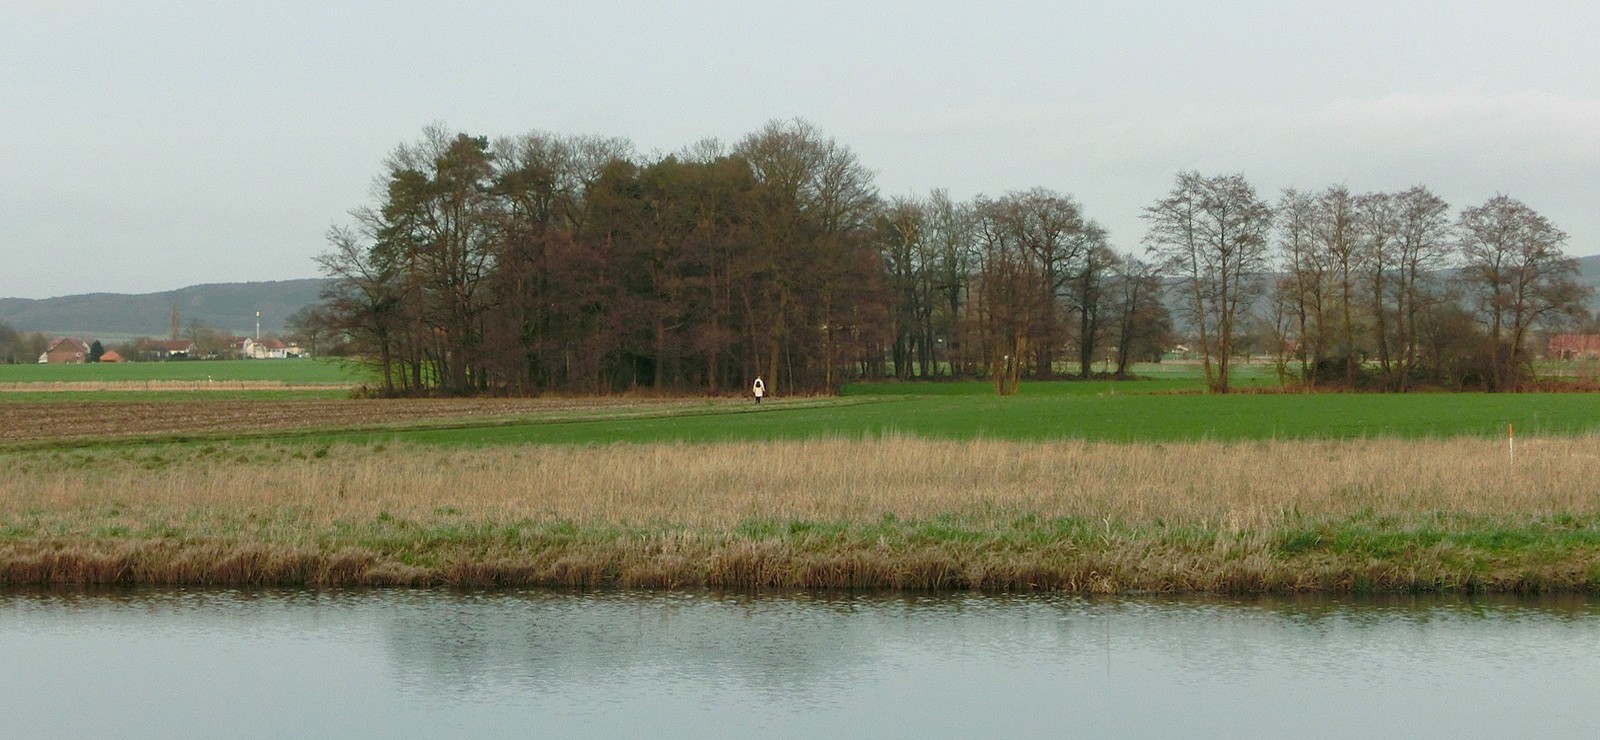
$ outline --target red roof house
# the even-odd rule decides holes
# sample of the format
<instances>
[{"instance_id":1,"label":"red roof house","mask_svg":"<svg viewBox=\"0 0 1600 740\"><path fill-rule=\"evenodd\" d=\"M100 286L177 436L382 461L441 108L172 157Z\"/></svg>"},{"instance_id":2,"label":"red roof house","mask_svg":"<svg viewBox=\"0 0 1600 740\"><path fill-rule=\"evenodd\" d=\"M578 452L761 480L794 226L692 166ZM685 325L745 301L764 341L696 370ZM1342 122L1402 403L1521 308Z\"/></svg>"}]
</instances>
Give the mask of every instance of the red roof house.
<instances>
[{"instance_id":1,"label":"red roof house","mask_svg":"<svg viewBox=\"0 0 1600 740\"><path fill-rule=\"evenodd\" d=\"M1584 358L1593 359L1600 358L1600 334L1558 334L1550 337L1547 349L1546 356L1551 358L1570 359Z\"/></svg>"},{"instance_id":2,"label":"red roof house","mask_svg":"<svg viewBox=\"0 0 1600 740\"><path fill-rule=\"evenodd\" d=\"M39 363L60 364L79 364L87 362L89 353L89 348L88 344L79 339L72 337L63 337L50 344L47 350L39 359Z\"/></svg>"}]
</instances>

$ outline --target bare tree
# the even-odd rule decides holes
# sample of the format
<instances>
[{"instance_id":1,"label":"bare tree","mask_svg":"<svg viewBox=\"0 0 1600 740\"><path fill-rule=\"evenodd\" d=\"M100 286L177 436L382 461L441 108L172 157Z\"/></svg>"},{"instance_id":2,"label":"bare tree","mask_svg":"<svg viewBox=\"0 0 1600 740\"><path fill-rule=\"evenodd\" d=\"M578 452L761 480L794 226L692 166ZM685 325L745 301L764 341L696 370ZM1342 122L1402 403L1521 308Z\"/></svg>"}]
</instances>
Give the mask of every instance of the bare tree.
<instances>
[{"instance_id":1,"label":"bare tree","mask_svg":"<svg viewBox=\"0 0 1600 740\"><path fill-rule=\"evenodd\" d=\"M546 388L581 383L595 388L603 385L599 377L579 377L594 363L578 359L594 355L593 338L604 332L610 309L596 271L602 267L601 250L586 248L597 241L603 249L607 225L594 226L589 194L611 164L631 161L633 146L625 139L595 136L561 136L538 132L497 139L491 152L495 170L492 191L498 201L495 252L489 300L499 306L486 327L484 362L493 368L503 389L528 395Z\"/></svg>"},{"instance_id":2,"label":"bare tree","mask_svg":"<svg viewBox=\"0 0 1600 740\"><path fill-rule=\"evenodd\" d=\"M809 122L799 120L769 123L741 141L734 151L745 158L764 194L753 235L760 255L753 269L766 275L772 288L765 294L745 293L742 299L755 319L748 322L753 346L760 347L752 359L753 371L765 376L769 389L776 391L781 384L819 384L829 388L836 385L840 328L856 325L848 280L872 248L866 231L878 200L872 174L848 147L824 135ZM823 367L809 370L808 362L819 358Z\"/></svg>"},{"instance_id":3,"label":"bare tree","mask_svg":"<svg viewBox=\"0 0 1600 740\"><path fill-rule=\"evenodd\" d=\"M1158 358L1168 344L1172 330L1170 317L1162 298L1162 277L1155 265L1127 256L1116 260L1109 290L1115 302L1110 322L1115 353L1115 374L1120 377L1128 375L1133 361Z\"/></svg>"},{"instance_id":4,"label":"bare tree","mask_svg":"<svg viewBox=\"0 0 1600 740\"><path fill-rule=\"evenodd\" d=\"M1281 342L1286 350L1293 344L1294 354L1300 361L1300 378L1315 386L1316 374L1313 369L1324 359L1328 332L1328 281L1326 260L1316 247L1317 202L1314 196L1289 188L1283 192L1275 212L1275 219L1281 263L1288 277L1278 283L1275 291L1281 295L1274 301L1293 329L1292 340L1286 327Z\"/></svg>"},{"instance_id":5,"label":"bare tree","mask_svg":"<svg viewBox=\"0 0 1600 740\"><path fill-rule=\"evenodd\" d=\"M1364 255L1360 248L1356 224L1356 198L1343 185L1330 187L1316 198L1316 219L1314 229L1316 249L1323 259L1332 292L1337 331L1334 337L1336 357L1344 369L1344 381L1349 386L1354 386L1361 352L1357 342L1359 331L1357 321L1357 290Z\"/></svg>"},{"instance_id":6,"label":"bare tree","mask_svg":"<svg viewBox=\"0 0 1600 740\"><path fill-rule=\"evenodd\" d=\"M1030 342L1035 355L1034 373L1040 377L1050 377L1054 372L1055 351L1064 339L1060 317L1061 299L1079 267L1088 246L1084 237L1087 225L1077 202L1070 197L1042 188L1010 194L998 201L996 214L1025 253L1021 255L1031 263L1029 271L1038 282L1033 294L1038 303L1031 311L1032 336Z\"/></svg>"},{"instance_id":7,"label":"bare tree","mask_svg":"<svg viewBox=\"0 0 1600 740\"><path fill-rule=\"evenodd\" d=\"M1526 359L1526 344L1530 330L1544 319L1581 312L1591 290L1576 283L1577 263L1562 252L1567 235L1530 207L1505 195L1497 195L1481 206L1464 209L1458 218L1458 233L1463 261L1463 278L1476 300L1479 321L1485 325L1493 356L1491 367L1491 387L1497 390L1512 389L1521 378Z\"/></svg>"},{"instance_id":8,"label":"bare tree","mask_svg":"<svg viewBox=\"0 0 1600 740\"><path fill-rule=\"evenodd\" d=\"M1082 244L1081 255L1069 284L1067 293L1071 308L1078 318L1077 333L1079 377L1086 379L1092 375L1092 366L1099 343L1106 328L1106 320L1111 311L1111 283L1120 259L1107 245L1107 232L1097 224L1091 221L1085 224L1080 237Z\"/></svg>"},{"instance_id":9,"label":"bare tree","mask_svg":"<svg viewBox=\"0 0 1600 740\"><path fill-rule=\"evenodd\" d=\"M1420 362L1420 319L1429 308L1441 299L1430 284L1432 277L1448 267L1452 252L1452 230L1448 215L1449 205L1425 187L1416 186L1394 196L1395 215L1397 230L1394 239L1393 313L1394 317L1392 388L1405 391Z\"/></svg>"},{"instance_id":10,"label":"bare tree","mask_svg":"<svg viewBox=\"0 0 1600 740\"><path fill-rule=\"evenodd\" d=\"M334 354L333 340L337 339L336 333L331 330L330 320L324 305L314 303L302 306L285 318L285 327L289 339L303 346L305 351L311 356L320 356L324 354Z\"/></svg>"},{"instance_id":11,"label":"bare tree","mask_svg":"<svg viewBox=\"0 0 1600 740\"><path fill-rule=\"evenodd\" d=\"M1260 277L1267 267L1267 234L1271 224L1271 209L1241 175L1202 176L1196 172L1181 172L1171 193L1143 214L1150 227L1144 241L1168 274L1179 277L1185 313L1198 334L1207 386L1214 392L1227 393L1230 387L1229 371L1234 348L1234 333L1245 310L1262 289Z\"/></svg>"},{"instance_id":12,"label":"bare tree","mask_svg":"<svg viewBox=\"0 0 1600 740\"><path fill-rule=\"evenodd\" d=\"M499 201L491 196L495 169L487 138L450 133L438 126L431 126L417 144L398 147L388 160L388 194L381 210L384 222L380 239L399 249L413 266L418 313L427 332L415 338L427 351L432 369L447 391L456 394L486 389L483 367L483 316L490 295L482 288L495 260Z\"/></svg>"},{"instance_id":13,"label":"bare tree","mask_svg":"<svg viewBox=\"0 0 1600 740\"><path fill-rule=\"evenodd\" d=\"M1391 329L1400 322L1390 297L1398 261L1399 207L1395 197L1385 193L1370 193L1356 197L1354 215L1360 259L1371 325L1370 339L1376 350L1379 371L1391 389L1396 387L1392 347L1396 341Z\"/></svg>"},{"instance_id":14,"label":"bare tree","mask_svg":"<svg viewBox=\"0 0 1600 740\"><path fill-rule=\"evenodd\" d=\"M931 251L927 268L932 289L938 298L936 302L941 324L936 342L943 340L947 343L944 360L950 363L953 374L956 332L970 282L974 232L972 210L970 206L953 202L944 190L934 190L928 202L931 233L928 243Z\"/></svg>"},{"instance_id":15,"label":"bare tree","mask_svg":"<svg viewBox=\"0 0 1600 740\"><path fill-rule=\"evenodd\" d=\"M397 334L402 320L402 293L400 267L389 252L375 248L370 234L348 227L336 227L327 234L331 250L315 258L324 274L330 278L321 295L328 330L349 337L354 352L373 363L382 379L384 396L395 396ZM361 219L362 211L355 214Z\"/></svg>"},{"instance_id":16,"label":"bare tree","mask_svg":"<svg viewBox=\"0 0 1600 740\"><path fill-rule=\"evenodd\" d=\"M1014 212L1008 204L981 198L976 200L978 256L977 273L976 310L987 367L999 395L1010 395L1016 392L1027 355L1031 352L1037 311L1041 304L1039 270L1013 225Z\"/></svg>"},{"instance_id":17,"label":"bare tree","mask_svg":"<svg viewBox=\"0 0 1600 740\"><path fill-rule=\"evenodd\" d=\"M0 363L15 364L34 362L36 355L29 357L23 347L23 334L7 323L0 320Z\"/></svg>"},{"instance_id":18,"label":"bare tree","mask_svg":"<svg viewBox=\"0 0 1600 740\"><path fill-rule=\"evenodd\" d=\"M882 210L877 220L878 239L889 286L894 326L892 352L895 376L902 379L912 377L914 358L924 378L928 375L931 362L931 338L932 290L927 261L930 225L928 209L920 200L904 197L891 199Z\"/></svg>"},{"instance_id":19,"label":"bare tree","mask_svg":"<svg viewBox=\"0 0 1600 740\"><path fill-rule=\"evenodd\" d=\"M1300 337L1304 337L1303 329L1297 333L1296 328L1304 326L1304 304L1301 300L1302 295L1297 289L1297 276L1291 272L1275 280L1268 295L1268 302L1265 309L1264 322L1271 336L1275 373L1281 386L1291 376L1289 365L1291 358L1297 355L1301 358L1299 376L1303 381L1306 377L1307 365L1303 346L1297 346Z\"/></svg>"}]
</instances>

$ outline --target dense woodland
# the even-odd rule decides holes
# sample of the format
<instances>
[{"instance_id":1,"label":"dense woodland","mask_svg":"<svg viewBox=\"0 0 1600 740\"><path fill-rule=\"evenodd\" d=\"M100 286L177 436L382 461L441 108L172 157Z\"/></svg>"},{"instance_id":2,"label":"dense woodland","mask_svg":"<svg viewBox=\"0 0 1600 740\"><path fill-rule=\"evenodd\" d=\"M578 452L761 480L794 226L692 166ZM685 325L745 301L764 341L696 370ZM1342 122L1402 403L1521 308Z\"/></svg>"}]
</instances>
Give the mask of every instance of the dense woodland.
<instances>
[{"instance_id":1,"label":"dense woodland","mask_svg":"<svg viewBox=\"0 0 1600 740\"><path fill-rule=\"evenodd\" d=\"M1179 174L1171 194L1146 209L1145 259L1115 250L1108 235L1070 195L1039 188L957 202L939 190L922 197L881 197L854 152L802 121L771 123L730 146L709 140L665 156L641 157L625 139L530 134L491 140L434 127L387 158L374 204L353 211L354 223L334 229L320 266L333 279L321 305L296 317L302 331L337 337L377 367L385 395L605 392L642 388L736 393L760 374L774 393L826 392L853 378L984 377L1009 394L1020 378L1126 373L1134 361L1158 359L1175 341L1192 342L1204 362L1209 386L1225 393L1234 356L1256 352L1275 357L1284 376L1313 386L1513 388L1531 355L1531 334L1552 321L1585 319L1574 263L1561 252L1565 235L1526 206L1502 195L1451 220L1447 205L1421 187L1397 194L1352 194L1339 186L1314 194L1290 191L1270 205L1240 175Z\"/></svg>"},{"instance_id":2,"label":"dense woodland","mask_svg":"<svg viewBox=\"0 0 1600 740\"><path fill-rule=\"evenodd\" d=\"M849 378L991 376L1012 387L1022 373L1045 375L1065 366L1064 347L1078 348L1074 373L1123 369L1136 357L1159 357L1168 330L1154 270L1110 251L1105 235L1070 197L1040 189L958 204L945 197L882 199L855 153L803 122L772 123L730 147L711 142L645 161L623 140L534 134L496 141L434 129L396 150L386 163L379 203L354 212L355 224L334 230L321 266L335 280L317 319L346 336L381 369L385 393L606 392L628 389L738 391L760 374L777 393L828 391Z\"/></svg>"}]
</instances>

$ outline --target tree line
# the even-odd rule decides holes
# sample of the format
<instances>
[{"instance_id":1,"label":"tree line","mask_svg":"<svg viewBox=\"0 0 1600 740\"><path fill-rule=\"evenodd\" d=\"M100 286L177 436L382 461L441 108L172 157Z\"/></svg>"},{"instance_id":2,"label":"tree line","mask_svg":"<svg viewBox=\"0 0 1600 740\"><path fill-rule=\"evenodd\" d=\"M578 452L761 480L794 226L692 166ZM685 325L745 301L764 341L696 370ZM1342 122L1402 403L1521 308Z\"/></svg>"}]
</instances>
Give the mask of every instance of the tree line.
<instances>
[{"instance_id":1,"label":"tree line","mask_svg":"<svg viewBox=\"0 0 1600 740\"><path fill-rule=\"evenodd\" d=\"M331 280L322 304L296 321L304 333L334 334L377 368L383 394L605 392L637 388L721 392L740 389L760 374L774 392L827 392L849 378L991 376L1008 392L1022 374L1051 375L1069 338L1078 340L1077 374L1087 375L1097 359L1123 372L1136 357L1158 357L1167 330L1152 267L1112 252L1105 234L1071 197L1040 189L958 203L938 191L925 198L880 199L870 172L851 150L803 121L773 122L729 146L710 140L661 157L640 157L624 139L533 134L492 140L434 127L387 157L373 204L353 211L353 224L334 228L319 263Z\"/></svg>"},{"instance_id":2,"label":"tree line","mask_svg":"<svg viewBox=\"0 0 1600 740\"><path fill-rule=\"evenodd\" d=\"M1534 333L1540 329L1593 323L1587 307L1592 290L1578 283L1577 262L1564 253L1566 234L1524 203L1502 194L1451 216L1449 205L1422 185L1398 193L1352 193L1342 185L1315 192L1287 189L1273 205L1261 198L1242 175L1207 176L1180 173L1170 194L1144 212L1150 228L1145 241L1175 285L1180 311L1200 346L1208 387L1225 393L1230 387L1229 368L1244 335L1269 346L1280 375L1311 386L1403 391L1420 386L1512 390L1527 379L1535 353Z\"/></svg>"},{"instance_id":3,"label":"tree line","mask_svg":"<svg viewBox=\"0 0 1600 740\"><path fill-rule=\"evenodd\" d=\"M1134 362L1158 359L1178 339L1194 343L1211 389L1227 392L1234 356L1265 347L1284 378L1317 387L1516 386L1530 356L1532 332L1554 320L1579 317L1586 297L1562 248L1566 236L1525 205L1502 195L1450 219L1447 205L1426 189L1357 195L1337 186L1316 194L1291 190L1268 204L1241 175L1178 174L1172 192L1145 210L1144 258L1114 249L1109 235L1072 196L1041 187L959 201L939 189L922 196L881 197L868 170L849 148L800 120L770 123L730 145L708 140L666 155L641 156L626 139L536 133L491 139L432 127L387 157L370 205L352 211L353 223L333 228L319 264L331 279L322 303L296 318L299 333L327 338L372 363L386 395L604 393L638 388L730 392L762 375L773 392L825 392L850 379L984 377L1009 394L1021 378L1126 376Z\"/></svg>"},{"instance_id":4,"label":"tree line","mask_svg":"<svg viewBox=\"0 0 1600 740\"><path fill-rule=\"evenodd\" d=\"M37 358L49 349L50 338L42 333L19 331L6 322L0 322L0 364L25 364L37 362Z\"/></svg>"}]
</instances>

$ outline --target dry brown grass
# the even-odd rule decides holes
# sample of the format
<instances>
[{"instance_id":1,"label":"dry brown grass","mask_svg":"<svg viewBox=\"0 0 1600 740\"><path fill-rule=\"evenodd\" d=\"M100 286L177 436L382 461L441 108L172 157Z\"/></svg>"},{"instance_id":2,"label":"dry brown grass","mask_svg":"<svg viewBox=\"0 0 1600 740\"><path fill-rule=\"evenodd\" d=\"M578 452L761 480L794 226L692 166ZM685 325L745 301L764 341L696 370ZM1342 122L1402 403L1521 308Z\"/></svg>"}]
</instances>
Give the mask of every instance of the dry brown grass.
<instances>
[{"instance_id":1,"label":"dry brown grass","mask_svg":"<svg viewBox=\"0 0 1600 740\"><path fill-rule=\"evenodd\" d=\"M696 529L725 528L751 518L854 520L890 514L905 518L996 510L1028 512L1041 517L1085 516L1134 522L1158 519L1213 522L1227 529L1252 529L1281 521L1287 511L1307 516L1345 516L1365 510L1391 514L1447 512L1472 515L1580 513L1600 512L1600 439L1522 440L1514 470L1503 442L1468 439L1437 441L1300 441L1160 444L968 442L892 439L751 443L463 448L334 446L324 448L244 445L73 453L21 453L10 457L23 473L0 478L0 514L31 509L77 511L115 503L126 507L239 511L291 508L314 513L314 522L374 516L381 511L425 520L436 506L453 506L472 518L498 521L525 518L628 525L667 523Z\"/></svg>"},{"instance_id":2,"label":"dry brown grass","mask_svg":"<svg viewBox=\"0 0 1600 740\"><path fill-rule=\"evenodd\" d=\"M904 439L701 445L547 446L485 449L235 446L6 455L9 474L0 479L0 582L615 584L658 586L1064 589L1078 591L1405 588L1594 588L1600 573L1600 439L1524 439L1513 469L1503 444L1483 440L1146 444L949 442Z\"/></svg>"}]
</instances>

